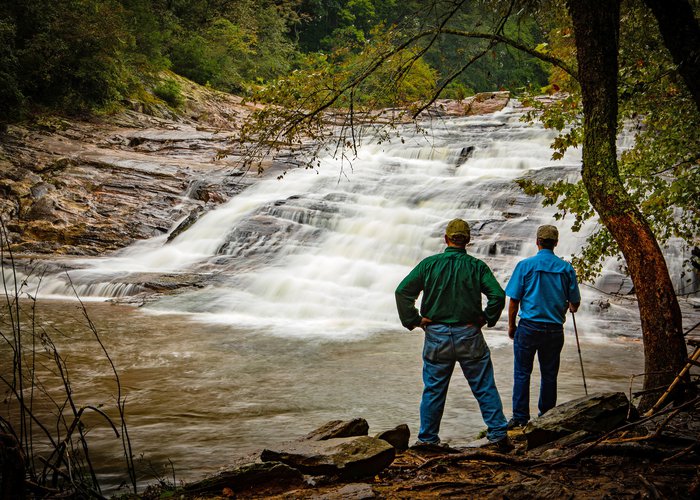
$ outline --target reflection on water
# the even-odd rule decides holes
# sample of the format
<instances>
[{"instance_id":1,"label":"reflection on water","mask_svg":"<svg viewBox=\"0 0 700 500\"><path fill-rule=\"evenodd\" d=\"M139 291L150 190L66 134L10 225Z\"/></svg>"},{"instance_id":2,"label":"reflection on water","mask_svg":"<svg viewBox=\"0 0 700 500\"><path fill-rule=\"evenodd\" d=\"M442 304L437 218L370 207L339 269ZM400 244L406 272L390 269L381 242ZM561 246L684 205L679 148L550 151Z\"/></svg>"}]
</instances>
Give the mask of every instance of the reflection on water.
<instances>
[{"instance_id":1,"label":"reflection on water","mask_svg":"<svg viewBox=\"0 0 700 500\"><path fill-rule=\"evenodd\" d=\"M116 365L126 397L127 420L135 454L144 458L139 471L141 482L152 480L149 469L164 470L172 460L177 480L189 480L214 471L237 457L261 447L303 435L332 419L367 418L372 434L407 422L414 437L417 433L419 400L421 392L421 360L422 334L397 327L376 335L349 341L324 339L314 340L269 335L263 330L244 330L231 326L192 323L187 316L149 314L128 306L92 302L85 306ZM86 326L77 304L46 300L38 305L38 323L46 325L67 362L78 404L106 404L106 408L112 408L116 389L107 363ZM630 375L643 371L643 357L639 339L588 337L585 324L579 326L589 392L612 390L628 392ZM458 446L471 440L484 427L476 403L458 369L449 394L440 437ZM94 416L89 419L91 451L99 467L106 484L119 484L123 461L119 440ZM492 350L497 382L506 411L510 415L512 354L503 319L496 328L485 333ZM579 362L571 327L567 324L567 343L564 348L559 390L560 402L584 395ZM9 353L2 346L2 370L7 370ZM70 332L70 336L59 335L57 331Z\"/></svg>"}]
</instances>

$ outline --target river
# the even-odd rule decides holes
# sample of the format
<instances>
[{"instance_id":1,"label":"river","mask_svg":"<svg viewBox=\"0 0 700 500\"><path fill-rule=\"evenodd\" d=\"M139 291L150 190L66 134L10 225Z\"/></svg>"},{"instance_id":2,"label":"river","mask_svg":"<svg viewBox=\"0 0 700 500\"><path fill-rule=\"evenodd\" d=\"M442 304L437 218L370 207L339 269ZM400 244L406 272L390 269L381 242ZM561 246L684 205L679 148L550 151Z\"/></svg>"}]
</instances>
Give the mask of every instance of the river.
<instances>
[{"instance_id":1,"label":"river","mask_svg":"<svg viewBox=\"0 0 700 500\"><path fill-rule=\"evenodd\" d=\"M364 145L351 163L325 158L318 169L291 169L280 181L273 172L200 220L168 244L165 236L143 241L107 257L70 261L70 277L119 373L126 399L127 421L143 484L172 466L177 480L192 480L258 448L301 436L331 419L367 418L372 434L406 422L416 436L421 385L421 333L405 331L398 322L392 293L397 284L421 258L443 250L442 232L448 219L461 216L473 225L469 252L486 261L504 287L517 260L535 254L534 236L537 225L553 222L561 231L558 254L568 258L582 247L586 235L569 231L570 220L554 221L553 210L522 193L512 180L523 175L541 181L577 178L581 159L576 150L558 161L550 161L552 132L521 122L521 110L510 107L486 117L435 120L423 135L405 131L404 140ZM644 371L636 303L630 298L612 299L600 291L630 290L617 261L611 260L599 282L582 287L583 301L577 320L588 391L630 391L630 376ZM115 386L107 362L88 328L63 274L45 275L40 285L29 276L26 291L38 298L36 324L45 325L66 358L76 396L90 405L114 400ZM440 437L456 445L468 443L484 427L476 404L459 372L455 374L449 395ZM119 442L94 415L90 420L91 449L105 484L111 489L122 480ZM204 277L201 283L158 298L140 307L104 301L139 296L144 290L132 279L140 273ZM497 383L509 417L512 373L512 353L505 316L485 334L493 355ZM585 395L572 324L568 322L558 397L563 401ZM668 257L672 275L679 276L684 253L675 247ZM685 301L683 310L697 318L695 302ZM533 375L533 395L538 380ZM639 390L640 378L631 387Z\"/></svg>"}]
</instances>

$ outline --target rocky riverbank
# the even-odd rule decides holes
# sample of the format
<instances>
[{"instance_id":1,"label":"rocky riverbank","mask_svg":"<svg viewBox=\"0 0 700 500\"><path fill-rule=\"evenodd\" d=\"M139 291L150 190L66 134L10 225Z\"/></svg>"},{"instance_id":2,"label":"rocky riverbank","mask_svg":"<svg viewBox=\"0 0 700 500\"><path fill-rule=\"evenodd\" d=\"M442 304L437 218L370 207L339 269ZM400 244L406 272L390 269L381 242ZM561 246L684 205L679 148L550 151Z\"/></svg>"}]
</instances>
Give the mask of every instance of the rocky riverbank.
<instances>
[{"instance_id":1,"label":"rocky riverbank","mask_svg":"<svg viewBox=\"0 0 700 500\"><path fill-rule=\"evenodd\" d=\"M243 166L240 160L244 152L236 138L241 125L259 107L238 97L198 86L172 73L167 77L176 80L183 92L183 105L174 110L152 95L153 102L131 102L119 113L82 119L41 116L20 124L10 125L0 136L0 212L4 217L8 239L17 254L53 256L58 255L100 255L127 246L137 240L168 234L178 223L190 224L203 213L228 200L244 189L260 175ZM449 116L488 113L502 109L508 102L508 92L483 93L463 101L440 101L429 111L433 115ZM298 166L300 161L287 153L267 160L264 166L274 172Z\"/></svg>"},{"instance_id":2,"label":"rocky riverbank","mask_svg":"<svg viewBox=\"0 0 700 500\"><path fill-rule=\"evenodd\" d=\"M236 127L255 109L240 99L182 82L186 98L182 109L175 112L163 103L146 108L139 103L132 103L132 108L113 115L78 120L55 117L38 117L27 123L12 125L0 136L1 210L5 217L9 240L15 252L38 254L99 255L169 231L175 222L224 202L250 184L252 175L238 167L233 143ZM217 153L225 150L234 152L231 156L217 160Z\"/></svg>"},{"instance_id":3,"label":"rocky riverbank","mask_svg":"<svg viewBox=\"0 0 700 500\"><path fill-rule=\"evenodd\" d=\"M360 418L345 422L333 421L301 438L241 459L235 464L210 477L172 489L160 487L149 489L147 498L162 498L163 494L178 495L182 498L312 498L316 499L429 498L447 496L453 498L559 499L660 498L696 498L700 491L698 444L700 440L700 423L696 415L700 404L697 398L675 409L662 411L652 417L640 418L623 393L599 393L562 404L523 428L508 433L516 448L510 453L501 453L478 440L468 447L421 445L409 446L410 436L406 424L370 437L368 423Z\"/></svg>"}]
</instances>

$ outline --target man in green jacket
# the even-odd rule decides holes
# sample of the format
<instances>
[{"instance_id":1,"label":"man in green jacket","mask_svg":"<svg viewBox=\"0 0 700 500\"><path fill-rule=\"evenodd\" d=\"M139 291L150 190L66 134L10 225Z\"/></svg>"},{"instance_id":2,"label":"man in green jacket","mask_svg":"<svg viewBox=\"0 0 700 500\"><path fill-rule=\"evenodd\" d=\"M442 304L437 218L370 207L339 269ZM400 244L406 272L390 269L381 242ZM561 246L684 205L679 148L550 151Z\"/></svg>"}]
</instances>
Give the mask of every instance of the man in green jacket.
<instances>
[{"instance_id":1,"label":"man in green jacket","mask_svg":"<svg viewBox=\"0 0 700 500\"><path fill-rule=\"evenodd\" d=\"M410 330L420 326L425 332L423 355L423 378L424 386L420 409L419 443L440 444L439 430L450 379L456 362L460 364L462 370L479 405L487 430L488 441L499 451L506 452L513 448L507 437L507 423L495 382L490 352L481 331L482 325L495 326L505 305L505 294L489 268L484 262L467 254L465 247L470 240L470 226L462 219L454 219L448 223L445 233L447 247L443 253L430 256L419 263L398 286L395 293L399 316L403 325ZM419 313L414 304L422 291L423 296ZM487 307L482 311L481 293L487 297Z\"/></svg>"}]
</instances>

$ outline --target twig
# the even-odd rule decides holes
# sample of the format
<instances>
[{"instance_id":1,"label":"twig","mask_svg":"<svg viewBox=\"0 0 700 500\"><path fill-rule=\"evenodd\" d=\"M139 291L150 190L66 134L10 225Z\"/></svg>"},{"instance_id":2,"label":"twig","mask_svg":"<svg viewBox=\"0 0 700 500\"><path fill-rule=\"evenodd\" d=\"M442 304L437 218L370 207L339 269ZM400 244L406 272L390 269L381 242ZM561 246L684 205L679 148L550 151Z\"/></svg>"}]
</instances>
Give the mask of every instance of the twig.
<instances>
[{"instance_id":1,"label":"twig","mask_svg":"<svg viewBox=\"0 0 700 500\"><path fill-rule=\"evenodd\" d=\"M647 480L643 475L639 474L638 476L642 482L647 488L649 492L652 499L660 499L661 497L657 489L654 485L654 484Z\"/></svg>"},{"instance_id":2,"label":"twig","mask_svg":"<svg viewBox=\"0 0 700 500\"><path fill-rule=\"evenodd\" d=\"M666 463L677 459L691 452L693 449L698 447L698 443L696 442L697 443L693 443L679 452L672 456L664 459L663 458L662 463Z\"/></svg>"}]
</instances>

